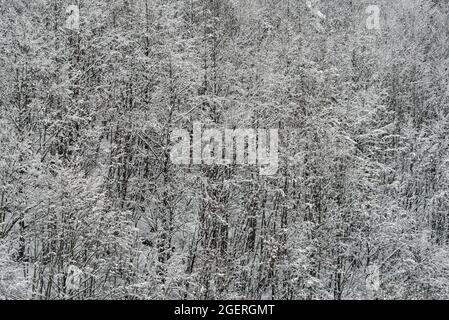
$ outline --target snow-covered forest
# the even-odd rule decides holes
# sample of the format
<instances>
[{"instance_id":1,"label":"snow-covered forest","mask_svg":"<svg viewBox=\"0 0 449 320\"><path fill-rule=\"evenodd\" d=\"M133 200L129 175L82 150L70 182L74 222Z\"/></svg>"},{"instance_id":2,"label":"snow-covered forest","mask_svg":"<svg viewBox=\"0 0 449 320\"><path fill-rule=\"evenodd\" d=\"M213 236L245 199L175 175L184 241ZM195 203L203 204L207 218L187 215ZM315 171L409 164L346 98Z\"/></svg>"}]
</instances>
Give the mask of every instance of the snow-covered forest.
<instances>
[{"instance_id":1,"label":"snow-covered forest","mask_svg":"<svg viewBox=\"0 0 449 320\"><path fill-rule=\"evenodd\" d=\"M0 0L0 299L449 299L449 0ZM194 122L221 128L271 128L279 130L279 169L275 175L261 176L257 167L249 165L177 165L170 157L172 130L180 128L191 130Z\"/></svg>"}]
</instances>

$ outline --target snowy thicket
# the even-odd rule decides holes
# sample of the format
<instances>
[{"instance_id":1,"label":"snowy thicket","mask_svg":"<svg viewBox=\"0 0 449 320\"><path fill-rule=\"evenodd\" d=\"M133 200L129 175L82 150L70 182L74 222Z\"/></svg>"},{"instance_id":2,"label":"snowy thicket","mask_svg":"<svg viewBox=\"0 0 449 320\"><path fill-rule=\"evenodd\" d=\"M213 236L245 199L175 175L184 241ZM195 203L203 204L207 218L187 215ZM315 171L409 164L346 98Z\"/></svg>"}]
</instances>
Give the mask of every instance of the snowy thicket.
<instances>
[{"instance_id":1,"label":"snowy thicket","mask_svg":"<svg viewBox=\"0 0 449 320\"><path fill-rule=\"evenodd\" d=\"M430 299L449 299L449 2L445 0L349 1L259 0L0 0L0 299ZM177 127L191 130L195 121L221 128L278 128L280 133L279 170L275 176L260 176L257 167L233 165L174 165L170 160L170 132ZM380 28L367 28L367 7L374 4L380 6ZM70 16L77 12L70 5L79 6L79 24Z\"/></svg>"}]
</instances>

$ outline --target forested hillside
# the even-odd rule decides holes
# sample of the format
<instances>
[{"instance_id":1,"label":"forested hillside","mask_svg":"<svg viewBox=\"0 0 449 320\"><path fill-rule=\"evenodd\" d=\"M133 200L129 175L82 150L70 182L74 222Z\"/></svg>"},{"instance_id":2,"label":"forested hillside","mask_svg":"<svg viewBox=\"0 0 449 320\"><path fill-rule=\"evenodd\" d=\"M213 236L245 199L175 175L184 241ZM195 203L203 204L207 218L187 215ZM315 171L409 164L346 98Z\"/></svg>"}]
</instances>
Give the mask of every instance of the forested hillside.
<instances>
[{"instance_id":1,"label":"forested hillside","mask_svg":"<svg viewBox=\"0 0 449 320\"><path fill-rule=\"evenodd\" d=\"M449 299L449 1L445 0L65 0L0 0L0 299ZM194 121L218 128L279 128L279 169L275 175L260 175L257 167L248 165L177 165L171 159L171 131L183 127L191 132ZM71 5L79 7L79 23L69 23L75 13L66 10Z\"/></svg>"}]
</instances>

